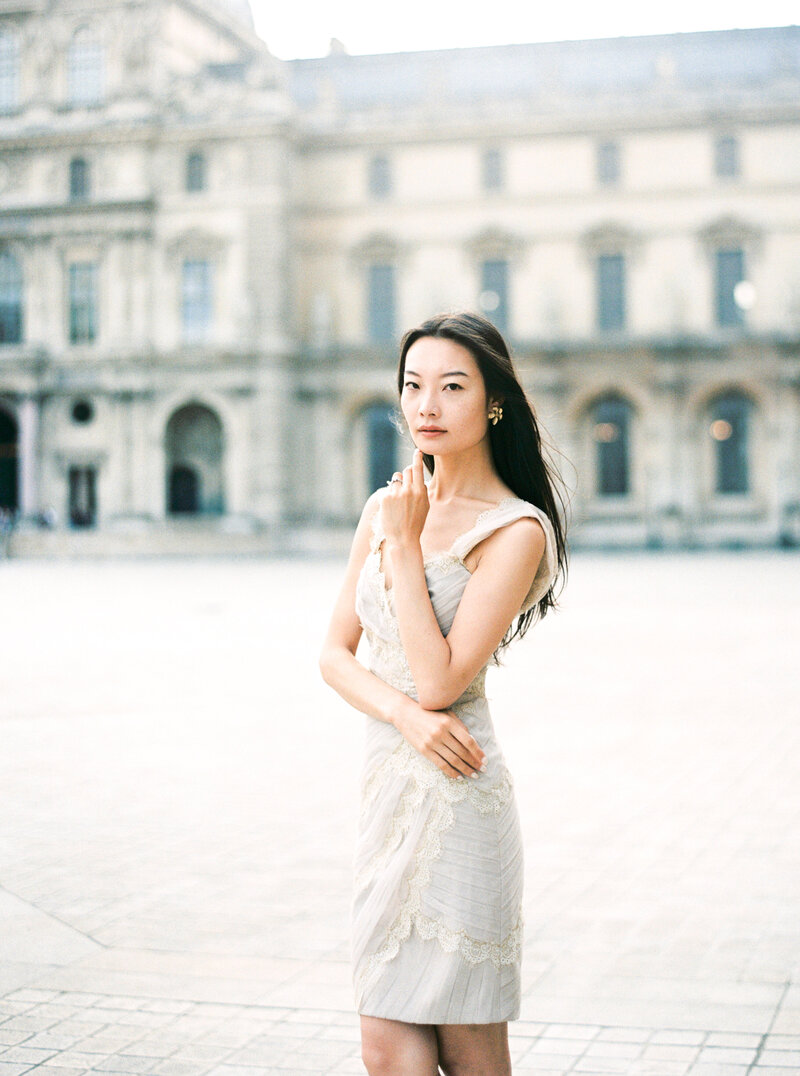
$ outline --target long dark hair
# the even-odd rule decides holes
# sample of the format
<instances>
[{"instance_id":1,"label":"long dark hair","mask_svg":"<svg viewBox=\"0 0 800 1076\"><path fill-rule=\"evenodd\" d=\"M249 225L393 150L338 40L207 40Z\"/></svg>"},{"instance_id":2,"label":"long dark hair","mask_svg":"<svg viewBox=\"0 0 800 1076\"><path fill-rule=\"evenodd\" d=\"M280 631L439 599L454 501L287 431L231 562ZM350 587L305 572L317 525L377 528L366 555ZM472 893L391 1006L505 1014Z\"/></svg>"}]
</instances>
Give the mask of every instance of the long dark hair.
<instances>
[{"instance_id":1,"label":"long dark hair","mask_svg":"<svg viewBox=\"0 0 800 1076\"><path fill-rule=\"evenodd\" d=\"M501 644L502 649L514 638L523 636L530 625L545 616L548 610L556 607L556 583L560 582L559 592L566 580L567 562L566 535L566 503L562 494L563 482L557 469L549 458L550 443L545 451L534 409L518 379L507 344L495 326L484 317L470 312L438 314L406 333L402 340L398 373L398 393L403 394L406 355L415 342L424 337L444 338L463 346L475 359L483 379L488 401L495 400L503 407L503 418L496 424L488 427L494 465L500 478L518 497L539 507L549 518L555 535L557 568L552 584L545 595L510 627ZM434 456L424 455L424 461L430 473L434 472Z\"/></svg>"}]
</instances>

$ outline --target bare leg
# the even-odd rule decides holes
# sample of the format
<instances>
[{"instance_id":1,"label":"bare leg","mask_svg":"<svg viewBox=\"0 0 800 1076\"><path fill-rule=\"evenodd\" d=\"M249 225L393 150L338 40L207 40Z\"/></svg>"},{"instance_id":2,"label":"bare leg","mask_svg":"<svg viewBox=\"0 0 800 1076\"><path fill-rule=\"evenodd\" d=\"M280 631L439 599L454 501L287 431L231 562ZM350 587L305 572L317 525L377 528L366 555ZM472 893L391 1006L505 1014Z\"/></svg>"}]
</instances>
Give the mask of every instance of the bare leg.
<instances>
[{"instance_id":1,"label":"bare leg","mask_svg":"<svg viewBox=\"0 0 800 1076\"><path fill-rule=\"evenodd\" d=\"M438 1076L438 1047L435 1029L429 1025L419 1025L373 1017L361 1016L362 1058L370 1076Z\"/></svg>"},{"instance_id":2,"label":"bare leg","mask_svg":"<svg viewBox=\"0 0 800 1076\"><path fill-rule=\"evenodd\" d=\"M439 1025L436 1029L439 1046L440 1063L445 1076L510 1076L512 1072L508 1042L508 1023L475 1025Z\"/></svg>"}]
</instances>

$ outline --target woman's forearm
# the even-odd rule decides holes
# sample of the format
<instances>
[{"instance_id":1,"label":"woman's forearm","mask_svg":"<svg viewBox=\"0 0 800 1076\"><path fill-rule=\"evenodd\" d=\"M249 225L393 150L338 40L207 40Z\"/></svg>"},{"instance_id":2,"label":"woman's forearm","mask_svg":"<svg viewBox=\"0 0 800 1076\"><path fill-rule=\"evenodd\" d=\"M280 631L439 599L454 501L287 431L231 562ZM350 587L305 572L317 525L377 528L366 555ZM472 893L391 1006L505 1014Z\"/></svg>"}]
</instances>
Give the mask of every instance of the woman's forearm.
<instances>
[{"instance_id":1,"label":"woman's forearm","mask_svg":"<svg viewBox=\"0 0 800 1076\"><path fill-rule=\"evenodd\" d=\"M427 587L422 554L419 546L387 542L392 568L393 596L401 640L421 705L431 709L445 709L462 693L463 687L453 681L452 655L449 645L440 628L433 609Z\"/></svg>"},{"instance_id":2,"label":"woman's forearm","mask_svg":"<svg viewBox=\"0 0 800 1076\"><path fill-rule=\"evenodd\" d=\"M351 651L343 646L327 646L320 656L320 668L323 678L345 701L361 712L382 721L395 725L405 710L413 701L406 694L386 683L363 666Z\"/></svg>"}]
</instances>

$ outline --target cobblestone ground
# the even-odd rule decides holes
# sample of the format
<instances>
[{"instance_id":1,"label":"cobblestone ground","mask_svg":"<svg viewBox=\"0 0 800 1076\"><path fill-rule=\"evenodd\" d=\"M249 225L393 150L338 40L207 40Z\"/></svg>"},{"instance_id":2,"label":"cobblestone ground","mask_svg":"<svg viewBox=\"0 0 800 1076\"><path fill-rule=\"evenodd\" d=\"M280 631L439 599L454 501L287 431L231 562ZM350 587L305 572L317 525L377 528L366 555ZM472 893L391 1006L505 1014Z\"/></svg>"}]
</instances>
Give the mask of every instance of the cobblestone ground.
<instances>
[{"instance_id":1,"label":"cobblestone ground","mask_svg":"<svg viewBox=\"0 0 800 1076\"><path fill-rule=\"evenodd\" d=\"M342 567L338 563L234 561L0 562L0 744L0 1076L105 1073L232 1076L362 1072L347 964L350 878L363 721L320 684L315 658ZM800 556L776 553L575 555L561 611L536 627L489 682L498 732L515 775L526 841L526 942L522 1020L513 1025L514 1076L625 1073L659 1076L782 1076L800 1072L800 703L797 680Z\"/></svg>"}]
</instances>

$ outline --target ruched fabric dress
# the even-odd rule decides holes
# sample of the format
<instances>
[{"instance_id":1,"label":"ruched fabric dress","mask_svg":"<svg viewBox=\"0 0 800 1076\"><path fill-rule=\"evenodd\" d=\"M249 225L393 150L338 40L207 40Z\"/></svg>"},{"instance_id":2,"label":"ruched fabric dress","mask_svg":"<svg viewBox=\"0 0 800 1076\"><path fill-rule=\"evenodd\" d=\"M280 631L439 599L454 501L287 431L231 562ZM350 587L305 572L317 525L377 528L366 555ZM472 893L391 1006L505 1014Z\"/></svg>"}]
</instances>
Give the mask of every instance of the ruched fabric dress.
<instances>
[{"instance_id":1,"label":"ruched fabric dress","mask_svg":"<svg viewBox=\"0 0 800 1076\"><path fill-rule=\"evenodd\" d=\"M511 777L496 739L484 688L486 666L452 707L485 752L487 768L478 778L451 779L408 744L391 724L368 717L353 905L353 970L357 1009L359 1014L421 1024L494 1023L519 1017L523 870L522 842ZM523 610L535 604L550 588L557 568L555 538L550 520L537 506L510 496L478 517L473 527L455 541L449 551L426 557L425 570L432 606L443 634L447 636L470 576L463 560L474 546L496 530L526 516L538 519L545 532L546 548ZM392 596L381 570L382 525L380 507L374 519L371 547L357 584L356 609L370 648L369 669L380 678L416 699L415 687L400 640Z\"/></svg>"}]
</instances>

